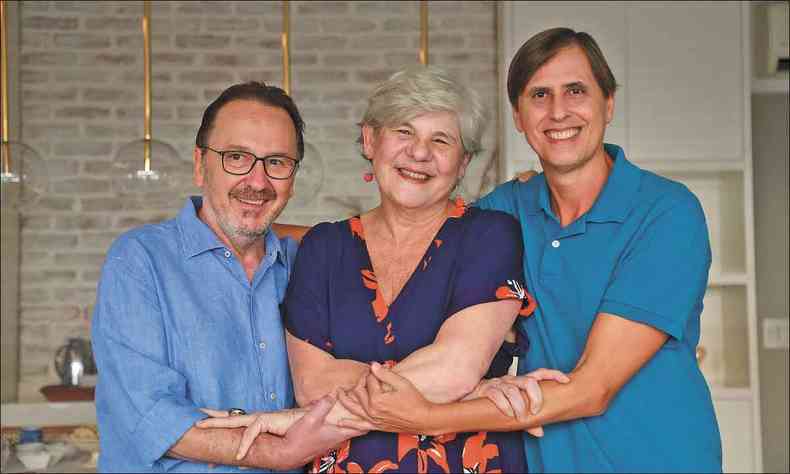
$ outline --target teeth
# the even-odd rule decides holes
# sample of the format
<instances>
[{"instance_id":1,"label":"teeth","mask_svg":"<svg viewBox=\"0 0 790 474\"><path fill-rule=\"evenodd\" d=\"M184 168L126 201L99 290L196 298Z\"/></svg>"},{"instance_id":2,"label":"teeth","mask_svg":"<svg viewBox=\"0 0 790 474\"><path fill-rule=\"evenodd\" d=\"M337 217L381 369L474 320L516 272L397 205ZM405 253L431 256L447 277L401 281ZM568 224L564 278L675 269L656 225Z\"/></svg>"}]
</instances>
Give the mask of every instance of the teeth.
<instances>
[{"instance_id":1,"label":"teeth","mask_svg":"<svg viewBox=\"0 0 790 474\"><path fill-rule=\"evenodd\" d=\"M546 135L555 140L562 140L571 138L575 136L580 132L580 128L576 127L577 128L572 128L559 131L553 130L545 131Z\"/></svg>"},{"instance_id":2,"label":"teeth","mask_svg":"<svg viewBox=\"0 0 790 474\"><path fill-rule=\"evenodd\" d=\"M421 180L426 180L430 177L428 175L421 173L415 172L408 170L404 169L400 169L401 174L402 174L410 178Z\"/></svg>"},{"instance_id":3,"label":"teeth","mask_svg":"<svg viewBox=\"0 0 790 474\"><path fill-rule=\"evenodd\" d=\"M246 204L255 205L259 206L262 205L263 205L264 201L263 200L255 201L238 198L238 200Z\"/></svg>"}]
</instances>

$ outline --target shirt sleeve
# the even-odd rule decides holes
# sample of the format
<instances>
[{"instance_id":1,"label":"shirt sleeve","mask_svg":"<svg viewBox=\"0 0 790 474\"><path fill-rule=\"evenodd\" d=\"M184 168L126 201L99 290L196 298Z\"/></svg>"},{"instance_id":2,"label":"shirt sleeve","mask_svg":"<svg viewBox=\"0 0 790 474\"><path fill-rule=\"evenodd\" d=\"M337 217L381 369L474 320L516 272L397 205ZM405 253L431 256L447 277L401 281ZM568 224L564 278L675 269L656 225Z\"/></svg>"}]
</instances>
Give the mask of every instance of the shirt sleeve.
<instances>
[{"instance_id":1,"label":"shirt sleeve","mask_svg":"<svg viewBox=\"0 0 790 474\"><path fill-rule=\"evenodd\" d=\"M643 229L633 240L618 266L606 291L599 311L616 315L653 326L678 340L682 340L692 319L700 314L711 261L711 255L708 232L703 211L697 198L686 190L679 200L667 205L659 206L643 225Z\"/></svg>"},{"instance_id":2,"label":"shirt sleeve","mask_svg":"<svg viewBox=\"0 0 790 474\"><path fill-rule=\"evenodd\" d=\"M92 339L99 377L96 397L97 411L101 426L107 427L128 440L125 448L136 451L129 454L142 460L146 465L153 466L184 434L197 421L206 417L189 399L186 378L168 365L168 340L151 275L145 273L147 258L145 252L129 252L129 246L134 247L135 243L125 240L125 251L119 251L117 243L110 251L102 271L92 323Z\"/></svg>"},{"instance_id":3,"label":"shirt sleeve","mask_svg":"<svg viewBox=\"0 0 790 474\"><path fill-rule=\"evenodd\" d=\"M485 211L478 211L478 215L472 217L473 221L466 230L454 275L454 283L449 305L448 314L454 314L469 306L505 299L518 299L530 306L523 278L523 245L519 224L514 218L501 212Z\"/></svg>"},{"instance_id":4,"label":"shirt sleeve","mask_svg":"<svg viewBox=\"0 0 790 474\"><path fill-rule=\"evenodd\" d=\"M332 353L332 341L330 336L329 315L329 288L328 265L330 258L327 254L332 236L330 224L323 223L316 226L305 235L299 248L283 306L284 325L290 334L315 346L324 351Z\"/></svg>"},{"instance_id":5,"label":"shirt sleeve","mask_svg":"<svg viewBox=\"0 0 790 474\"><path fill-rule=\"evenodd\" d=\"M516 192L517 180L511 180L498 186L485 196L481 198L474 203L475 207L488 210L498 210L506 213L518 218Z\"/></svg>"}]
</instances>

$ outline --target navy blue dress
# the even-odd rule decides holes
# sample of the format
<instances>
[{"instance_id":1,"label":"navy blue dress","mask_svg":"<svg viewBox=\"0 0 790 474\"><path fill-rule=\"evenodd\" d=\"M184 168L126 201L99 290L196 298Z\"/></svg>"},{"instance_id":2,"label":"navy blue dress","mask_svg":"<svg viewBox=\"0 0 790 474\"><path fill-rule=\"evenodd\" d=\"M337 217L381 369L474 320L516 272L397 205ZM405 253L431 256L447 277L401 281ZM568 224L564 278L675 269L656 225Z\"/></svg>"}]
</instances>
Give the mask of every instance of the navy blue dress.
<instances>
[{"instance_id":1,"label":"navy blue dress","mask_svg":"<svg viewBox=\"0 0 790 474\"><path fill-rule=\"evenodd\" d=\"M441 326L449 317L467 307L500 299L522 299L522 316L532 311L533 304L523 288L522 243L519 225L513 218L501 212L467 208L459 200L454 211L442 226L409 280L388 308L378 288L364 238L364 230L358 217L339 222L318 224L305 236L299 250L284 305L285 325L291 334L338 358L392 365L433 342ZM526 472L526 464L520 432L505 433L483 432L428 436L372 432L348 441L313 463L312 472ZM515 350L522 351L506 343L495 358L488 376L505 375Z\"/></svg>"}]
</instances>

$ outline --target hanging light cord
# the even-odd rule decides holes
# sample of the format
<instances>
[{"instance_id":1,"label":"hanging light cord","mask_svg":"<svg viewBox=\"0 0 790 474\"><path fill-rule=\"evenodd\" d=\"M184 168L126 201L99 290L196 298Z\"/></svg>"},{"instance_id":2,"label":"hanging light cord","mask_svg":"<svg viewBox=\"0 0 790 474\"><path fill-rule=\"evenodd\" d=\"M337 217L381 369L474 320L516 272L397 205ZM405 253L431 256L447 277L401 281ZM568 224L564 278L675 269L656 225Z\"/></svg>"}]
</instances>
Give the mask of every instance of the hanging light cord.
<instances>
[{"instance_id":1,"label":"hanging light cord","mask_svg":"<svg viewBox=\"0 0 790 474\"><path fill-rule=\"evenodd\" d=\"M282 83L284 91L290 96L291 95L290 66L290 4L289 0L283 0L282 5L282 30L281 37L282 59L283 78Z\"/></svg>"},{"instance_id":2,"label":"hanging light cord","mask_svg":"<svg viewBox=\"0 0 790 474\"><path fill-rule=\"evenodd\" d=\"M151 128L151 51L150 24L150 15L151 9L150 0L144 0L143 5L143 16L142 21L144 56L144 171L148 174L151 170L151 141L152 137Z\"/></svg>"},{"instance_id":3,"label":"hanging light cord","mask_svg":"<svg viewBox=\"0 0 790 474\"><path fill-rule=\"evenodd\" d=\"M2 44L0 44L2 65L0 73L0 79L2 91L2 171L3 175L9 175L11 170L9 141L8 108L8 62L7 39L6 16L6 7L5 0L0 0L0 23L2 31L2 36L0 39Z\"/></svg>"},{"instance_id":4,"label":"hanging light cord","mask_svg":"<svg viewBox=\"0 0 790 474\"><path fill-rule=\"evenodd\" d=\"M422 65L428 65L428 14L428 0L421 0L420 5L420 43L419 60Z\"/></svg>"}]
</instances>

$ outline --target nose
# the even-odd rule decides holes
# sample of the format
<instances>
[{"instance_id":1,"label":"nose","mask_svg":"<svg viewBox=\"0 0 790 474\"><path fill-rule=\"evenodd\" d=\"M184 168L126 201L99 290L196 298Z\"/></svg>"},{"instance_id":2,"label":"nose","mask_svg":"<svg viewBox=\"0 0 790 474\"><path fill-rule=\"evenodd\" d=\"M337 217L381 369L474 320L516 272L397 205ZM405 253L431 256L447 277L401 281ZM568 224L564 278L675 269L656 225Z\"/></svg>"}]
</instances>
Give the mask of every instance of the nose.
<instances>
[{"instance_id":1,"label":"nose","mask_svg":"<svg viewBox=\"0 0 790 474\"><path fill-rule=\"evenodd\" d=\"M259 160L254 164L252 169L247 176L247 180L250 185L257 189L262 189L267 187L270 185L270 181L268 175L266 175L263 161Z\"/></svg>"},{"instance_id":2,"label":"nose","mask_svg":"<svg viewBox=\"0 0 790 474\"><path fill-rule=\"evenodd\" d=\"M424 140L417 138L415 138L409 147L409 155L417 161L427 161L430 157L430 149L428 140Z\"/></svg>"},{"instance_id":3,"label":"nose","mask_svg":"<svg viewBox=\"0 0 790 474\"><path fill-rule=\"evenodd\" d=\"M551 118L555 121L561 121L566 118L569 114L562 94L557 94L552 97L552 101L551 105L550 114Z\"/></svg>"}]
</instances>

